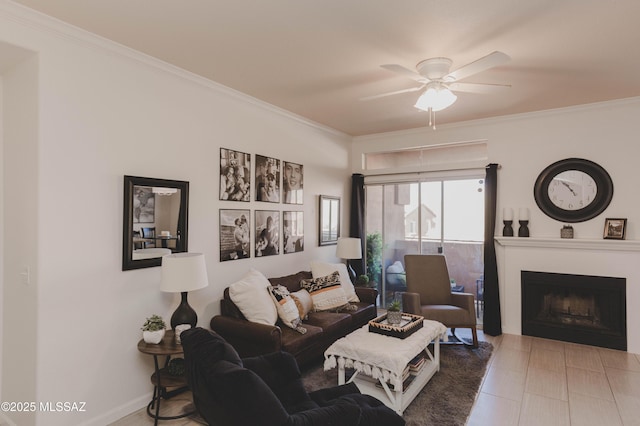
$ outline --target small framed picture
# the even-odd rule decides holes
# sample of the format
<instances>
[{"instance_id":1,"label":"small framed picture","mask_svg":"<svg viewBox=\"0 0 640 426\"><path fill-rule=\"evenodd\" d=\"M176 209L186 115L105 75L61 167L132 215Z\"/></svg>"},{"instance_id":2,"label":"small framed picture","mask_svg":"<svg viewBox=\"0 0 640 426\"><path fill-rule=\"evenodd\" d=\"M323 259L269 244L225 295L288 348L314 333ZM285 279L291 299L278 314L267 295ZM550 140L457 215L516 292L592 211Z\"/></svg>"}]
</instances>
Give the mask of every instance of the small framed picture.
<instances>
[{"instance_id":1,"label":"small framed picture","mask_svg":"<svg viewBox=\"0 0 640 426\"><path fill-rule=\"evenodd\" d=\"M256 159L255 186L255 197L256 201L279 203L280 201L280 160L274 158L258 155L256 155Z\"/></svg>"},{"instance_id":2,"label":"small framed picture","mask_svg":"<svg viewBox=\"0 0 640 426\"><path fill-rule=\"evenodd\" d=\"M303 204L303 184L304 170L303 165L285 161L283 163L283 203L290 204Z\"/></svg>"},{"instance_id":3,"label":"small framed picture","mask_svg":"<svg viewBox=\"0 0 640 426\"><path fill-rule=\"evenodd\" d=\"M304 250L304 227L303 212L299 211L283 211L283 250L284 254L288 254L292 253L301 252Z\"/></svg>"},{"instance_id":4,"label":"small framed picture","mask_svg":"<svg viewBox=\"0 0 640 426\"><path fill-rule=\"evenodd\" d=\"M251 164L251 155L243 152L220 148L220 186L219 199L227 201L241 201L250 202Z\"/></svg>"},{"instance_id":5,"label":"small framed picture","mask_svg":"<svg viewBox=\"0 0 640 426\"><path fill-rule=\"evenodd\" d=\"M615 239L624 240L626 236L626 226L627 218L605 218L604 235L604 239Z\"/></svg>"},{"instance_id":6,"label":"small framed picture","mask_svg":"<svg viewBox=\"0 0 640 426\"><path fill-rule=\"evenodd\" d=\"M258 257L275 255L279 255L280 240L279 235L280 223L279 219L280 211L255 210L255 256Z\"/></svg>"},{"instance_id":7,"label":"small framed picture","mask_svg":"<svg viewBox=\"0 0 640 426\"><path fill-rule=\"evenodd\" d=\"M220 209L219 227L220 239L220 262L225 261L236 260L250 257L250 210L228 209Z\"/></svg>"}]
</instances>

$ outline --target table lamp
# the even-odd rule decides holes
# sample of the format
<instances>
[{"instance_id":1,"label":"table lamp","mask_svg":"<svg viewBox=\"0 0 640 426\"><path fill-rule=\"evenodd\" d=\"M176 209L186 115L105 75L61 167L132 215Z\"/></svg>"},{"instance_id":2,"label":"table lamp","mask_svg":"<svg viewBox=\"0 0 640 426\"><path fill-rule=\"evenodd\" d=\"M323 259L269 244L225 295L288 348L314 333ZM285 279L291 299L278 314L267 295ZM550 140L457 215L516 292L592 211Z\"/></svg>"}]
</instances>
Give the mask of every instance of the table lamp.
<instances>
[{"instance_id":1,"label":"table lamp","mask_svg":"<svg viewBox=\"0 0 640 426\"><path fill-rule=\"evenodd\" d=\"M354 270L351 266L348 261L350 259L361 259L362 257L361 238L344 238L339 238L337 242L336 255L338 257L347 260L347 268L352 282L356 282L356 275Z\"/></svg>"},{"instance_id":2,"label":"table lamp","mask_svg":"<svg viewBox=\"0 0 640 426\"><path fill-rule=\"evenodd\" d=\"M189 305L187 301L187 293L208 286L208 279L205 261L203 253L188 253L184 252L162 256L162 274L160 290L164 292L181 292L181 303L173 314L170 321L172 329L181 324L190 324L192 328L196 326L197 320L197 314Z\"/></svg>"}]
</instances>

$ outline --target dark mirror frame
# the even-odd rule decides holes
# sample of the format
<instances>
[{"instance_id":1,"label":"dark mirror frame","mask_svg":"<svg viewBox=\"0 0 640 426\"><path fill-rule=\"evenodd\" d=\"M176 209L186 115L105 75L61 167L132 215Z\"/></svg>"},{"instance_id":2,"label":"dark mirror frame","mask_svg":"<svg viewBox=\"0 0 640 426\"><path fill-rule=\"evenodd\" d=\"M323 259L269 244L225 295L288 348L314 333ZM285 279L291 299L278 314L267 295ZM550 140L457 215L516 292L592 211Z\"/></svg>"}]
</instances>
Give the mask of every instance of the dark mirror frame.
<instances>
[{"instance_id":1,"label":"dark mirror frame","mask_svg":"<svg viewBox=\"0 0 640 426\"><path fill-rule=\"evenodd\" d=\"M124 180L123 234L122 271L159 266L161 265L161 257L156 258L133 260L133 198L135 186L175 188L180 189L180 209L177 227L177 231L180 238L177 240L174 252L186 252L188 248L188 212L189 190L189 182L181 181L129 176L125 175Z\"/></svg>"},{"instance_id":2,"label":"dark mirror frame","mask_svg":"<svg viewBox=\"0 0 640 426\"><path fill-rule=\"evenodd\" d=\"M332 245L336 245L340 234L340 206L341 198L335 196L319 195L319 246ZM327 235L323 235L323 229L328 227L330 230L334 223L336 226L336 232L335 236ZM324 219L325 213L329 214L329 221L327 224ZM337 210L335 216L333 214L333 207Z\"/></svg>"}]
</instances>

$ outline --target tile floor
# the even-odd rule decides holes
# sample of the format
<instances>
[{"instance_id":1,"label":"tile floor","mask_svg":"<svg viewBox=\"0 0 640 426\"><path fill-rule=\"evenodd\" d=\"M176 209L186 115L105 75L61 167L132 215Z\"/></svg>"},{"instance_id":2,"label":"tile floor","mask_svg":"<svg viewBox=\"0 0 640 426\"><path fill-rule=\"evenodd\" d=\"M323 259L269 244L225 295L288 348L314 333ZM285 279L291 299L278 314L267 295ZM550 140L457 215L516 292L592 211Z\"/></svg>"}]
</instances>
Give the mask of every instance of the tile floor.
<instances>
[{"instance_id":1,"label":"tile floor","mask_svg":"<svg viewBox=\"0 0 640 426\"><path fill-rule=\"evenodd\" d=\"M494 343L494 352L475 404L467 423L469 426L530 425L558 425L587 426L640 425L640 356L625 352L525 336L504 335L496 338L489 336L485 339Z\"/></svg>"},{"instance_id":2,"label":"tile floor","mask_svg":"<svg viewBox=\"0 0 640 426\"><path fill-rule=\"evenodd\" d=\"M558 425L587 426L640 425L640 356L624 352L525 336L505 335L496 337L486 336L480 331L478 339L493 342L494 351L474 407L467 422L467 426L534 425L539 426ZM152 426L153 422L142 409L112 424L112 426ZM192 408L189 392L169 401L165 408L174 412L181 412L185 407ZM203 424L194 419L187 418L163 423L182 426ZM458 336L469 337L463 330L458 330Z\"/></svg>"}]
</instances>

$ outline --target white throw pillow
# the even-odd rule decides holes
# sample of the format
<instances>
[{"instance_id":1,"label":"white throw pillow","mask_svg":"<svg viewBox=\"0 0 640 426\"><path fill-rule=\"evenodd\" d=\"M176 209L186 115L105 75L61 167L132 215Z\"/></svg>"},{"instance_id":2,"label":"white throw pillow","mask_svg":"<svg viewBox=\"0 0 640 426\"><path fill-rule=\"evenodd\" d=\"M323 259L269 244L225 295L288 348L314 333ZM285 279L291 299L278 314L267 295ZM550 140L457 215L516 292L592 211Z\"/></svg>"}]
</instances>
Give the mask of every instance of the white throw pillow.
<instances>
[{"instance_id":1,"label":"white throw pillow","mask_svg":"<svg viewBox=\"0 0 640 426\"><path fill-rule=\"evenodd\" d=\"M355 289L351 280L345 264L340 263L336 264L321 262L311 262L311 270L313 278L317 278L327 276L336 271L339 272L341 285L349 302L358 302L360 301L355 292Z\"/></svg>"},{"instance_id":2,"label":"white throw pillow","mask_svg":"<svg viewBox=\"0 0 640 426\"><path fill-rule=\"evenodd\" d=\"M310 279L303 279L301 282L301 287L308 291L311 296L313 303L314 311L341 310L351 310L345 293L341 286L339 274L336 270L327 276Z\"/></svg>"},{"instance_id":3,"label":"white throw pillow","mask_svg":"<svg viewBox=\"0 0 640 426\"><path fill-rule=\"evenodd\" d=\"M270 295L268 289L270 283L264 275L255 269L251 269L238 281L229 286L229 296L248 321L269 325L274 325L278 318L278 312Z\"/></svg>"}]
</instances>

